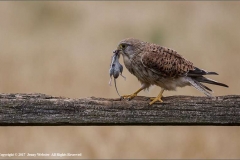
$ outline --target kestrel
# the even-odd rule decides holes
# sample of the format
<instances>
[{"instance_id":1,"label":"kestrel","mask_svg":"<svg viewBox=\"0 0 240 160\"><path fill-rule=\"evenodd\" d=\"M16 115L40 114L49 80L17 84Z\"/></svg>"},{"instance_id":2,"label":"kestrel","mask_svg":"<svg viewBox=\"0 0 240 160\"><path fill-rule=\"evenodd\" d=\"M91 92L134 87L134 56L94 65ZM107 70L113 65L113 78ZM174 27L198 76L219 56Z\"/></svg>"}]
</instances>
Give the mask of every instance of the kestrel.
<instances>
[{"instance_id":1,"label":"kestrel","mask_svg":"<svg viewBox=\"0 0 240 160\"><path fill-rule=\"evenodd\" d=\"M132 38L128 38L121 41L118 46L116 51L123 56L123 60L126 67L130 73L136 76L141 83L141 88L132 94L121 96L124 98L132 99L142 90L149 88L151 85L155 85L161 87L161 91L157 97L151 99L150 105L158 101L163 102L161 98L164 90L176 90L177 87L192 86L203 93L208 96L212 96L212 90L206 86L201 83L207 83L221 86L228 87L226 84L220 83L208 78L204 77L204 75L219 75L215 72L209 72L198 68L193 65L193 63L187 60L175 51L173 50L159 45L146 42L136 39Z\"/></svg>"}]
</instances>

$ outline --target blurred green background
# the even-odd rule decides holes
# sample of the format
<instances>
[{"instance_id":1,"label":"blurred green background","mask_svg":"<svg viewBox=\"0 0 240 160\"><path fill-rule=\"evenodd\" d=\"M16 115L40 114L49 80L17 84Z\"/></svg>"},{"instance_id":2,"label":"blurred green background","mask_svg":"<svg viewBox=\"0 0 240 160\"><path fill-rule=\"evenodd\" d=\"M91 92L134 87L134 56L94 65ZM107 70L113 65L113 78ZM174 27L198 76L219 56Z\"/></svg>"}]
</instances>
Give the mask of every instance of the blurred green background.
<instances>
[{"instance_id":1,"label":"blurred green background","mask_svg":"<svg viewBox=\"0 0 240 160\"><path fill-rule=\"evenodd\" d=\"M80 98L93 96L98 97L114 98L118 97L114 88L108 86L109 76L108 72L112 53L121 39L132 37L137 38L171 48L175 50L200 68L218 72L219 76L210 77L216 80L228 84L229 88L211 86L216 95L239 94L240 86L239 78L240 68L240 2L189 2L136 2L92 2L77 1L67 2L61 1L45 2L36 1L32 2L0 2L0 93L43 93L55 96L63 96L73 98ZM140 127L130 127L4 127L0 128L1 153L23 152L30 153L50 153L54 152L63 153L82 153L82 157L75 158L240 158L240 127L234 127ZM140 82L124 68L123 74L128 78L125 82L121 77L117 81L120 94L126 94L131 93L140 87ZM205 96L192 87L179 88L177 92L165 92L164 96L177 95L184 95ZM142 92L138 95L147 96L156 96L161 88L153 86L149 92ZM121 57L120 63L124 64Z\"/></svg>"}]
</instances>

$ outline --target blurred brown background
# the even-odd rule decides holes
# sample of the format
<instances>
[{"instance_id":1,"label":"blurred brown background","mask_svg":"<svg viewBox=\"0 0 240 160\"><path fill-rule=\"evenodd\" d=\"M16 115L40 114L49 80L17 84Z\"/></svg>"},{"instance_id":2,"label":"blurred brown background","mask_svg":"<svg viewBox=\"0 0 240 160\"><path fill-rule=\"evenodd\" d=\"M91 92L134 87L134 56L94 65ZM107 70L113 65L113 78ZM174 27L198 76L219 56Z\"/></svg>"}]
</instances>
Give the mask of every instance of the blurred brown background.
<instances>
[{"instance_id":1,"label":"blurred brown background","mask_svg":"<svg viewBox=\"0 0 240 160\"><path fill-rule=\"evenodd\" d=\"M211 76L216 80L228 84L230 88L211 86L216 95L239 94L240 86L239 77L240 69L239 65L240 59L240 2L234 2L109 2L38 2L0 2L0 93L34 93L38 92L56 96L63 96L73 98L78 98L94 96L111 98L118 97L114 88L108 86L109 77L108 73L111 55L120 40L129 37L134 37L174 49L197 66L206 70L219 72L219 76ZM240 127L145 127L0 127L0 153L24 152L29 153L50 153L54 152L63 153L82 153L82 157L75 158L240 158ZM125 82L122 78L117 79L120 94L133 93L140 85L135 77L124 68L123 74L128 78ZM205 96L191 87L179 88L177 92L165 92L164 96L175 95L184 95ZM156 96L160 89L156 87L152 87L149 92L142 92L138 95L151 96Z\"/></svg>"}]
</instances>

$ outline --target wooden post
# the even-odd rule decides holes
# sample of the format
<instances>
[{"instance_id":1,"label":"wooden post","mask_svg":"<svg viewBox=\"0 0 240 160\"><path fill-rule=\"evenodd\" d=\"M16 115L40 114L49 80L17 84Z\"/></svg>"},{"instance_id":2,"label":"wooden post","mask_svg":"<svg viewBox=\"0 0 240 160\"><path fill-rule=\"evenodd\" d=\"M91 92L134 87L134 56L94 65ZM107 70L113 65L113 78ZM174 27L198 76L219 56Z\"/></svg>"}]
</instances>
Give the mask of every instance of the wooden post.
<instances>
[{"instance_id":1,"label":"wooden post","mask_svg":"<svg viewBox=\"0 0 240 160\"><path fill-rule=\"evenodd\" d=\"M222 96L213 98L205 97L177 96L163 97L163 103L157 103L150 106L148 97L137 97L130 101L116 99L96 98L92 97L90 98L72 99L61 97L55 97L42 94L0 94L0 126L56 126L63 125L67 126L104 125L188 125L240 125L240 95L234 95Z\"/></svg>"}]
</instances>

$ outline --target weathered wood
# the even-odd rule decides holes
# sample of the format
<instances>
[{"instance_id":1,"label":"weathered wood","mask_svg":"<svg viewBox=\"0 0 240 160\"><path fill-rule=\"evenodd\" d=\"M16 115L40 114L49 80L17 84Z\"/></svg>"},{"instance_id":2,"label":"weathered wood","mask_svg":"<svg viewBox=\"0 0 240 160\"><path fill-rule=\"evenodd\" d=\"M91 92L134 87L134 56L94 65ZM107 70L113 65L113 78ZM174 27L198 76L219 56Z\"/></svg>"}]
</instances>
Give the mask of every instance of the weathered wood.
<instances>
[{"instance_id":1,"label":"weathered wood","mask_svg":"<svg viewBox=\"0 0 240 160\"><path fill-rule=\"evenodd\" d=\"M151 106L149 104L149 98L145 97L137 97L131 101L115 99L96 98L92 97L90 98L72 99L61 97L55 97L42 94L0 94L0 125L4 126L41 125L47 126L56 125L240 125L240 96L236 95L222 96L214 98L202 97L179 96L163 97L163 103L157 103Z\"/></svg>"}]
</instances>

